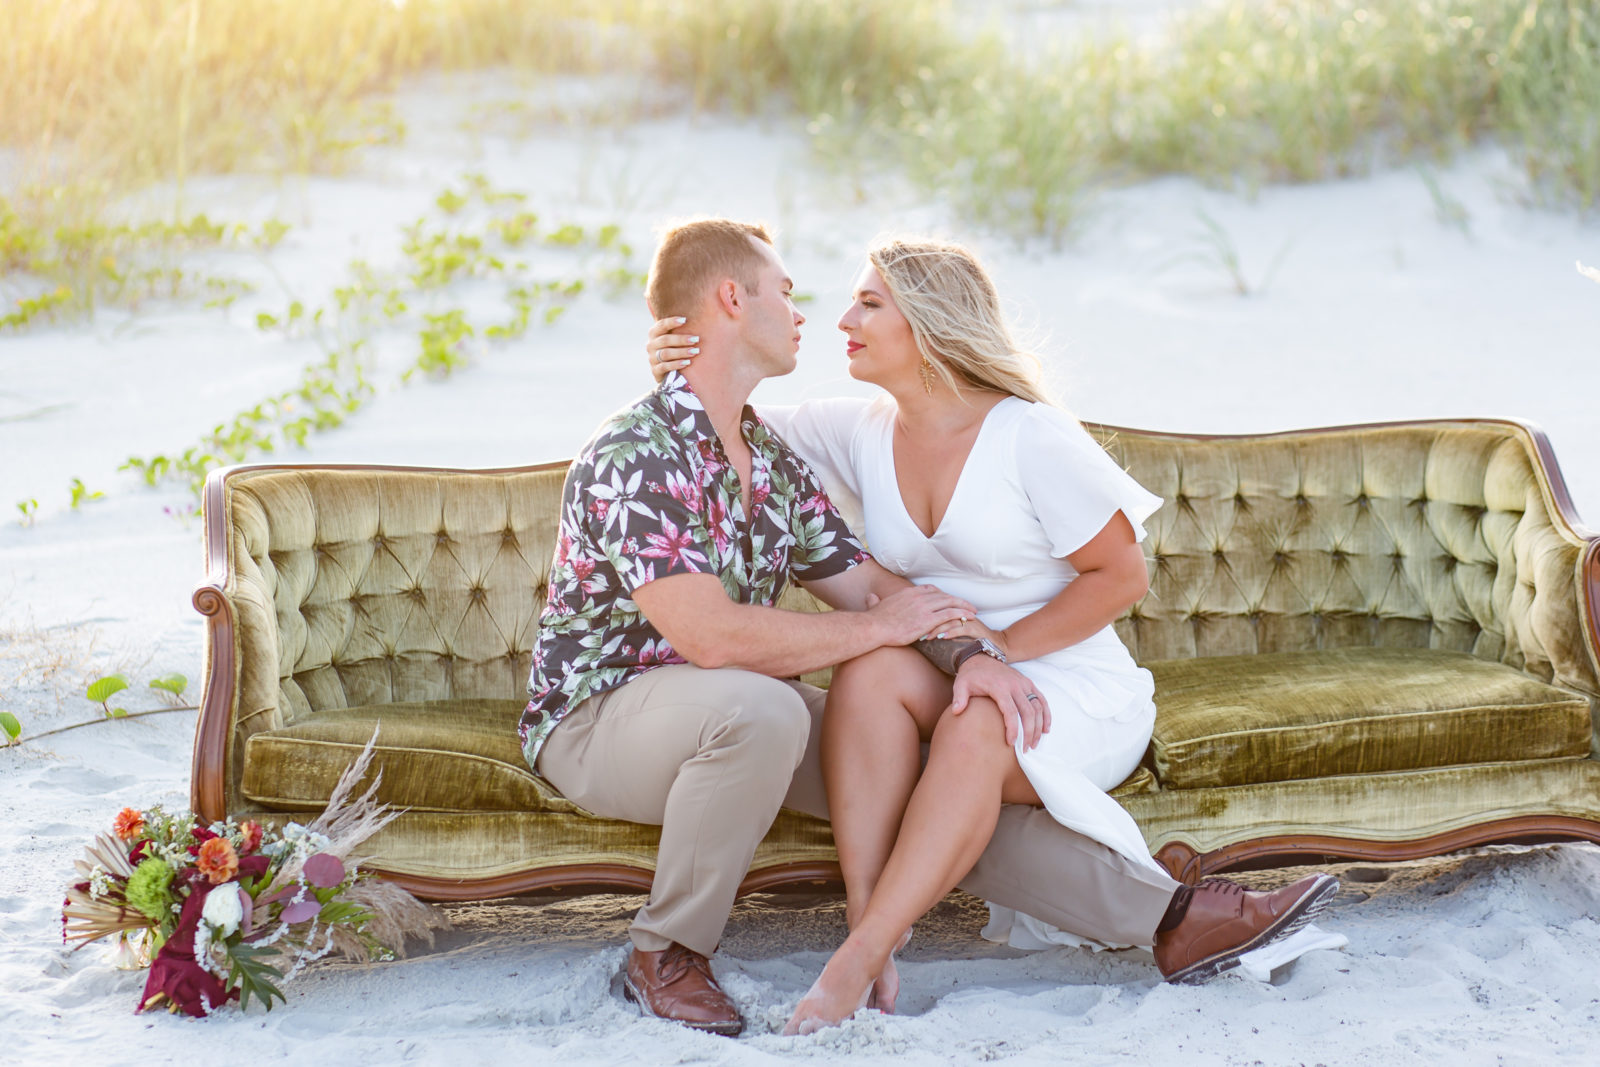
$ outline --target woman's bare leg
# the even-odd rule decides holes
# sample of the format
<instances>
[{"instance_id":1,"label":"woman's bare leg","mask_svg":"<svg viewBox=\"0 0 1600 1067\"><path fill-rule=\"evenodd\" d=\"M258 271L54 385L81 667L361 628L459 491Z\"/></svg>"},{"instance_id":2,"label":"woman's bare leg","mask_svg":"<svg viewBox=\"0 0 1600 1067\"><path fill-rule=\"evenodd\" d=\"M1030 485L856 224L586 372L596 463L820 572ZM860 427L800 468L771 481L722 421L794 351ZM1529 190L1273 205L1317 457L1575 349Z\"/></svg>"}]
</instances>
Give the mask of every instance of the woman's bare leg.
<instances>
[{"instance_id":1,"label":"woman's bare leg","mask_svg":"<svg viewBox=\"0 0 1600 1067\"><path fill-rule=\"evenodd\" d=\"M1007 743L998 707L985 698L974 699L961 715L941 715L934 730L928 762L905 807L897 838L849 935L797 1009L785 1033L803 1033L840 1022L858 1009L906 929L949 892L975 863L992 836L1002 803L1041 803Z\"/></svg>"},{"instance_id":2,"label":"woman's bare leg","mask_svg":"<svg viewBox=\"0 0 1600 1067\"><path fill-rule=\"evenodd\" d=\"M852 929L864 911L892 850L921 768L920 742L931 735L936 721L951 699L951 681L913 650L889 646L836 667L822 723L821 759L834 837L847 892L847 921ZM898 989L898 976L890 956L881 970L873 994L873 1006L892 1012ZM895 945L904 944L905 930Z\"/></svg>"}]
</instances>

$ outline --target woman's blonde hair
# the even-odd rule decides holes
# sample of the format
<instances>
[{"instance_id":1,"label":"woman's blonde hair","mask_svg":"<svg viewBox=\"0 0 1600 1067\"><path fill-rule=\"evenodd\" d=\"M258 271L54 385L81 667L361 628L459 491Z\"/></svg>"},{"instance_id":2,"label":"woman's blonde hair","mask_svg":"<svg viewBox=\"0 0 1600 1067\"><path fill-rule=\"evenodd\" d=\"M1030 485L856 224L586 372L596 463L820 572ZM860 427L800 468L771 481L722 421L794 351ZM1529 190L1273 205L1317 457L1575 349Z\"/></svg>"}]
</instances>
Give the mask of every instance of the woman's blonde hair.
<instances>
[{"instance_id":1,"label":"woman's blonde hair","mask_svg":"<svg viewBox=\"0 0 1600 1067\"><path fill-rule=\"evenodd\" d=\"M868 259L883 279L900 311L909 323L917 346L937 377L953 388L964 386L994 390L1041 403L1054 404L1041 379L1042 365L1038 355L1020 348L1003 313L993 281L974 253L961 245L930 240L898 238L879 242L868 251Z\"/></svg>"}]
</instances>

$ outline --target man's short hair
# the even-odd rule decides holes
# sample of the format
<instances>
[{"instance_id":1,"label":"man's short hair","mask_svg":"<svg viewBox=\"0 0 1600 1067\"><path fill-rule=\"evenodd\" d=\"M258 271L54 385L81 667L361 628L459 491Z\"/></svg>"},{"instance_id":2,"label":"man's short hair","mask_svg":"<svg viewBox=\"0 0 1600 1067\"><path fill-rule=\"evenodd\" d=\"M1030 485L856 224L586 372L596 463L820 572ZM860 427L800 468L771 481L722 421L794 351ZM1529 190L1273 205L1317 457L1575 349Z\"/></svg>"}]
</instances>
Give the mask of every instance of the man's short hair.
<instances>
[{"instance_id":1,"label":"man's short hair","mask_svg":"<svg viewBox=\"0 0 1600 1067\"><path fill-rule=\"evenodd\" d=\"M762 224L714 218L695 220L673 226L663 234L650 267L645 296L652 313L658 318L675 315L690 316L721 279L732 278L752 294L758 292L759 272L765 261L748 240L753 237L772 246L772 238Z\"/></svg>"}]
</instances>

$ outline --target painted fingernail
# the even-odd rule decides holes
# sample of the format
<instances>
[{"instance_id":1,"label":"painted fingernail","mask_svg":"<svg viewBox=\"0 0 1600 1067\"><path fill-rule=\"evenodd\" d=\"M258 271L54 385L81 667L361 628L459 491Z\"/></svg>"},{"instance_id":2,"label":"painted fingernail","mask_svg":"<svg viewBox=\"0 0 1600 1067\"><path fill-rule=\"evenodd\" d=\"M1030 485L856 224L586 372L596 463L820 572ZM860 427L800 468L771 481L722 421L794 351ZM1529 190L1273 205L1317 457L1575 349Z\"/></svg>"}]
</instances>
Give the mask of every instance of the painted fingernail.
<instances>
[{"instance_id":1,"label":"painted fingernail","mask_svg":"<svg viewBox=\"0 0 1600 1067\"><path fill-rule=\"evenodd\" d=\"M693 335L688 338L688 341L692 343L696 343L700 340L698 335Z\"/></svg>"},{"instance_id":2,"label":"painted fingernail","mask_svg":"<svg viewBox=\"0 0 1600 1067\"><path fill-rule=\"evenodd\" d=\"M673 321L678 324L683 324L687 321L685 317L675 317Z\"/></svg>"},{"instance_id":3,"label":"painted fingernail","mask_svg":"<svg viewBox=\"0 0 1600 1067\"><path fill-rule=\"evenodd\" d=\"M698 347L692 347L687 350L690 355L697 355L700 351Z\"/></svg>"},{"instance_id":4,"label":"painted fingernail","mask_svg":"<svg viewBox=\"0 0 1600 1067\"><path fill-rule=\"evenodd\" d=\"M945 639L946 634L942 632L936 635L938 639Z\"/></svg>"}]
</instances>

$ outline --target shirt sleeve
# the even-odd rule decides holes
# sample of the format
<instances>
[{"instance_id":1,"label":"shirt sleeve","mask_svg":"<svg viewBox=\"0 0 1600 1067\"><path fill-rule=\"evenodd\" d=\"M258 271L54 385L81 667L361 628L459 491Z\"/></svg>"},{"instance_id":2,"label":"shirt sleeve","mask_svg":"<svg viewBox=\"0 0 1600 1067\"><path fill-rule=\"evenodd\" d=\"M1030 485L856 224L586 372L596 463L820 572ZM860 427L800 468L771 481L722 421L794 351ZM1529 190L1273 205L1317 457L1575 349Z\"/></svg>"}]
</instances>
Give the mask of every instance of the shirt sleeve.
<instances>
[{"instance_id":1,"label":"shirt sleeve","mask_svg":"<svg viewBox=\"0 0 1600 1067\"><path fill-rule=\"evenodd\" d=\"M1048 405L1034 404L1019 428L1016 458L1021 484L1050 541L1052 555L1065 558L1091 541L1120 510L1127 518L1138 542L1147 536L1143 524L1164 502L1123 471L1098 443L1070 414Z\"/></svg>"},{"instance_id":2,"label":"shirt sleeve","mask_svg":"<svg viewBox=\"0 0 1600 1067\"><path fill-rule=\"evenodd\" d=\"M808 464L847 524L856 529L861 528L862 509L857 464L853 454L855 437L872 401L866 399L842 397L813 400L790 406L757 405L756 413L782 441Z\"/></svg>"},{"instance_id":3,"label":"shirt sleeve","mask_svg":"<svg viewBox=\"0 0 1600 1067\"><path fill-rule=\"evenodd\" d=\"M711 560L712 528L701 502L701 491L686 473L687 465L650 454L641 454L628 464L611 466L606 476L590 480L578 488L578 506L582 506L589 550L598 553L615 573L622 593L630 597L639 586L678 573L716 573Z\"/></svg>"},{"instance_id":4,"label":"shirt sleeve","mask_svg":"<svg viewBox=\"0 0 1600 1067\"><path fill-rule=\"evenodd\" d=\"M796 544L790 558L792 578L801 581L817 581L839 574L870 559L862 542L856 537L815 476L803 462L796 460L797 482L800 490L791 519L791 529Z\"/></svg>"}]
</instances>

